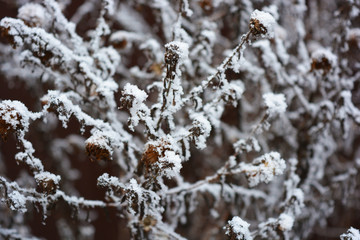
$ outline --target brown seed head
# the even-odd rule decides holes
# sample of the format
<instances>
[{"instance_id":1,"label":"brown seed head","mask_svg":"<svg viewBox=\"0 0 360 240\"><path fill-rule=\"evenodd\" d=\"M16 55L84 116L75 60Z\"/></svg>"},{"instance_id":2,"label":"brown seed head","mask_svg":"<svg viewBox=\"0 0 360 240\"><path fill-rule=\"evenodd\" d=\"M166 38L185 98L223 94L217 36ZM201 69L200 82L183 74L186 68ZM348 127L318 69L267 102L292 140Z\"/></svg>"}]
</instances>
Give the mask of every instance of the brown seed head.
<instances>
[{"instance_id":1,"label":"brown seed head","mask_svg":"<svg viewBox=\"0 0 360 240\"><path fill-rule=\"evenodd\" d=\"M22 118L20 114L12 107L5 105L0 105L0 134L3 140L6 141L8 134L14 132L18 130L22 130L24 127L21 122ZM5 119L5 118L9 118L9 116L12 123L9 122L9 119Z\"/></svg>"},{"instance_id":2,"label":"brown seed head","mask_svg":"<svg viewBox=\"0 0 360 240\"><path fill-rule=\"evenodd\" d=\"M85 144L86 153L90 158L92 160L94 159L99 161L100 160L104 160L106 161L111 160L111 154L107 146L109 145L109 144L108 140L104 137L103 137L97 136L99 137L92 137L87 140Z\"/></svg>"}]
</instances>

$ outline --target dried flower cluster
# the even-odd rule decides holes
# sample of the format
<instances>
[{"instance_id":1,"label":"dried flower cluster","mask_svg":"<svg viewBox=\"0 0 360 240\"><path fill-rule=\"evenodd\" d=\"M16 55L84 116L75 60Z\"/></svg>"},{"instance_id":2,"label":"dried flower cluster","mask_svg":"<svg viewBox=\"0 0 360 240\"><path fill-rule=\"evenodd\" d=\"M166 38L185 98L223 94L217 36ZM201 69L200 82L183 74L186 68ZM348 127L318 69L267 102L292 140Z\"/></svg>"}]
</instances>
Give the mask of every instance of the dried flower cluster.
<instances>
[{"instance_id":1,"label":"dried flower cluster","mask_svg":"<svg viewBox=\"0 0 360 240\"><path fill-rule=\"evenodd\" d=\"M3 0L9 13L0 20L1 41L0 46L0 136L0 239L221 239L242 240L265 239L360 239L360 174L360 57L360 4L358 0L299 1L276 0L178 0L95 0L83 1L57 0Z\"/></svg>"}]
</instances>

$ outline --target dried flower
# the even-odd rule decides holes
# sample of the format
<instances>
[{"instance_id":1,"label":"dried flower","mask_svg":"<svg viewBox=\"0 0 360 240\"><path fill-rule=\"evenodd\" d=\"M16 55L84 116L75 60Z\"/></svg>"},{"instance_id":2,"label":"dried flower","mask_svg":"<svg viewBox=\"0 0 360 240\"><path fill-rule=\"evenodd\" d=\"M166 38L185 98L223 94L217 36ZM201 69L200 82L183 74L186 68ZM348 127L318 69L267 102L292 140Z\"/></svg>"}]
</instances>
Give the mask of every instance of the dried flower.
<instances>
[{"instance_id":1,"label":"dried flower","mask_svg":"<svg viewBox=\"0 0 360 240\"><path fill-rule=\"evenodd\" d=\"M108 138L107 137L100 134L94 134L94 135L87 139L85 143L86 152L88 156L89 156L91 160L95 159L96 160L103 160L107 161L112 159L111 154L112 156L112 149L110 146L110 142Z\"/></svg>"},{"instance_id":2,"label":"dried flower","mask_svg":"<svg viewBox=\"0 0 360 240\"><path fill-rule=\"evenodd\" d=\"M6 140L9 133L16 132L22 132L27 130L29 124L29 120L30 114L28 110L25 106L25 105L18 101L13 101L5 100L0 103L0 134L3 140Z\"/></svg>"},{"instance_id":3,"label":"dried flower","mask_svg":"<svg viewBox=\"0 0 360 240\"><path fill-rule=\"evenodd\" d=\"M43 193L50 194L54 194L58 188L61 177L57 175L53 174L49 172L43 172L36 174L34 177L36 181L38 189L38 191Z\"/></svg>"},{"instance_id":4,"label":"dried flower","mask_svg":"<svg viewBox=\"0 0 360 240\"><path fill-rule=\"evenodd\" d=\"M249 28L251 32L254 36L260 36L264 38L273 38L274 36L274 26L276 22L272 15L266 12L256 10L251 14L250 25L249 23Z\"/></svg>"},{"instance_id":5,"label":"dried flower","mask_svg":"<svg viewBox=\"0 0 360 240\"><path fill-rule=\"evenodd\" d=\"M331 70L335 68L337 61L337 57L332 53L328 50L324 49L321 49L314 51L311 57L312 57L311 69L310 71L322 71L324 76L325 75L328 74Z\"/></svg>"}]
</instances>

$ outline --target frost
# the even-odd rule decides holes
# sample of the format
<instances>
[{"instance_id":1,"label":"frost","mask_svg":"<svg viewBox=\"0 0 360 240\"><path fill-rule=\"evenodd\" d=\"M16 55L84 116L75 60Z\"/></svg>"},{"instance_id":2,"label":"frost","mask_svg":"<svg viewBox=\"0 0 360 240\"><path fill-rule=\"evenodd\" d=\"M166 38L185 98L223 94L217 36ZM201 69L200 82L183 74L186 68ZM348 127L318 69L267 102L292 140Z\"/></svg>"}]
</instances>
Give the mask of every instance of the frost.
<instances>
[{"instance_id":1,"label":"frost","mask_svg":"<svg viewBox=\"0 0 360 240\"><path fill-rule=\"evenodd\" d=\"M46 26L47 22L46 19L47 15L44 8L40 4L32 3L27 3L21 7L18 11L18 17L24 21L27 24L31 26L42 27Z\"/></svg>"},{"instance_id":2,"label":"frost","mask_svg":"<svg viewBox=\"0 0 360 240\"><path fill-rule=\"evenodd\" d=\"M261 37L266 38L273 38L274 36L274 27L276 23L276 22L273 16L269 13L257 10L256 10L252 12L251 17L250 29L256 34L254 35L260 34Z\"/></svg>"},{"instance_id":3,"label":"frost","mask_svg":"<svg viewBox=\"0 0 360 240\"><path fill-rule=\"evenodd\" d=\"M228 222L229 227L227 229L226 234L230 236L232 236L232 238L239 240L252 240L253 238L250 233L249 228L250 224L240 218L241 217L235 216L229 221Z\"/></svg>"},{"instance_id":4,"label":"frost","mask_svg":"<svg viewBox=\"0 0 360 240\"><path fill-rule=\"evenodd\" d=\"M61 179L62 178L58 175L53 174L49 172L42 172L40 173L35 175L34 177L37 182L50 181L51 181L56 185L58 185Z\"/></svg>"},{"instance_id":5,"label":"frost","mask_svg":"<svg viewBox=\"0 0 360 240\"><path fill-rule=\"evenodd\" d=\"M10 100L0 100L0 140L17 146L0 152L0 203L0 238L26 239L37 223L30 223L35 211L39 211L45 224L49 215L56 215L59 233L48 237L70 239L94 238L98 228L90 221L104 222L104 212L109 210L129 228L129 237L133 239L217 239L220 227L228 220L225 230L228 239L308 239L320 225L327 232L329 221L339 225L339 207L345 211L356 210L359 197L359 150L358 146L360 118L359 101L359 60L360 32L357 25L358 0L336 1L326 4L316 1L187 0L179 1L157 0L122 1L104 0L79 1L78 5L69 0L5 1L3 12L12 12L18 7L17 17L3 17L0 22L1 41L0 46L0 83ZM96 180L104 195L94 200L84 198L83 187L91 189L89 178ZM358 230L352 228L341 237L347 239L359 235ZM57 213L70 208L70 216ZM19 96L26 104L16 101Z\"/></svg>"},{"instance_id":6,"label":"frost","mask_svg":"<svg viewBox=\"0 0 360 240\"><path fill-rule=\"evenodd\" d=\"M148 114L148 109L144 103L143 105L143 103L146 99L148 95L142 90L140 90L137 86L127 83L124 87L121 100L129 109L131 117L130 116L131 124L128 126L133 130L133 126L137 126L142 117L141 113L138 112L143 112L144 114Z\"/></svg>"},{"instance_id":7,"label":"frost","mask_svg":"<svg viewBox=\"0 0 360 240\"><path fill-rule=\"evenodd\" d=\"M290 231L292 228L294 223L294 219L291 215L284 213L282 213L279 217L279 229L283 231Z\"/></svg>"},{"instance_id":8,"label":"frost","mask_svg":"<svg viewBox=\"0 0 360 240\"><path fill-rule=\"evenodd\" d=\"M26 200L25 196L21 194L21 193L17 191L14 191L10 193L9 196L8 196L11 202L10 209L15 211L19 211L23 213L24 213L27 211L26 204Z\"/></svg>"},{"instance_id":9,"label":"frost","mask_svg":"<svg viewBox=\"0 0 360 240\"><path fill-rule=\"evenodd\" d=\"M332 69L333 68L335 67L337 63L337 59L336 55L333 54L330 50L326 49L318 49L312 53L311 58L314 59L312 60L320 63L326 61L327 61L327 65L328 63Z\"/></svg>"},{"instance_id":10,"label":"frost","mask_svg":"<svg viewBox=\"0 0 360 240\"><path fill-rule=\"evenodd\" d=\"M0 127L5 127L10 130L10 129L22 131L23 132L27 132L29 127L29 120L31 119L35 119L37 115L32 114L26 107L24 104L18 101L5 100L0 103L0 116L2 123L3 126Z\"/></svg>"},{"instance_id":11,"label":"frost","mask_svg":"<svg viewBox=\"0 0 360 240\"><path fill-rule=\"evenodd\" d=\"M178 59L178 64L181 66L188 57L189 53L189 46L187 43L178 41L173 41L168 43L165 46L165 48L171 49L172 53L177 55Z\"/></svg>"},{"instance_id":12,"label":"frost","mask_svg":"<svg viewBox=\"0 0 360 240\"><path fill-rule=\"evenodd\" d=\"M255 152L259 152L261 149L259 143L255 138L251 137L252 138L244 139L240 139L236 142L234 144L235 151L239 153L255 151Z\"/></svg>"},{"instance_id":13,"label":"frost","mask_svg":"<svg viewBox=\"0 0 360 240\"><path fill-rule=\"evenodd\" d=\"M240 167L245 173L248 179L250 188L257 185L262 182L268 183L273 180L274 176L281 175L284 171L286 167L285 161L280 156L279 152L271 152L264 155L253 160L252 165L248 165L243 163L241 163Z\"/></svg>"},{"instance_id":14,"label":"frost","mask_svg":"<svg viewBox=\"0 0 360 240\"><path fill-rule=\"evenodd\" d=\"M267 93L263 95L263 97L264 101L267 108L267 114L269 114L271 116L276 116L285 112L287 107L286 100L284 94L277 94L271 93Z\"/></svg>"},{"instance_id":15,"label":"frost","mask_svg":"<svg viewBox=\"0 0 360 240\"><path fill-rule=\"evenodd\" d=\"M159 158L159 166L164 172L163 171L164 176L165 176L170 179L180 173L180 169L182 168L181 162L181 158L173 151L165 151L164 156L164 157Z\"/></svg>"},{"instance_id":16,"label":"frost","mask_svg":"<svg viewBox=\"0 0 360 240\"><path fill-rule=\"evenodd\" d=\"M342 234L340 237L341 240L360 240L360 232L359 230L352 227L350 227L347 232L347 233Z\"/></svg>"},{"instance_id":17,"label":"frost","mask_svg":"<svg viewBox=\"0 0 360 240\"><path fill-rule=\"evenodd\" d=\"M189 130L192 134L195 142L196 147L200 149L204 149L206 146L206 138L209 137L211 130L211 125L209 121L201 114L197 113L192 113L194 114L191 114L190 118L193 119L193 127Z\"/></svg>"}]
</instances>

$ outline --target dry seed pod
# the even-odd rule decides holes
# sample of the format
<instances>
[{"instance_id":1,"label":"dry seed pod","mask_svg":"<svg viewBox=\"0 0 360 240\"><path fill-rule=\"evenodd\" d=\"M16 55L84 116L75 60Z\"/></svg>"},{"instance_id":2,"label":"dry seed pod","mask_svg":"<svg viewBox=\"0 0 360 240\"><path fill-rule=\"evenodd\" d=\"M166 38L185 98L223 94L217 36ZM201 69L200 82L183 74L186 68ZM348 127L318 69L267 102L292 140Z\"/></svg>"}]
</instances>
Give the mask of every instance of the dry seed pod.
<instances>
[{"instance_id":1,"label":"dry seed pod","mask_svg":"<svg viewBox=\"0 0 360 240\"><path fill-rule=\"evenodd\" d=\"M330 50L323 49L319 49L312 54L311 72L316 71L322 71L323 73L323 75L325 75L335 68L337 60L336 56L329 51Z\"/></svg>"},{"instance_id":2,"label":"dry seed pod","mask_svg":"<svg viewBox=\"0 0 360 240\"><path fill-rule=\"evenodd\" d=\"M256 37L260 36L264 38L273 38L274 36L274 30L275 20L272 15L266 12L255 10L251 15L250 23L249 24L249 28L252 34Z\"/></svg>"},{"instance_id":3,"label":"dry seed pod","mask_svg":"<svg viewBox=\"0 0 360 240\"><path fill-rule=\"evenodd\" d=\"M37 185L37 190L40 192L48 194L54 194L59 186L60 178L61 180L60 176L47 172L41 172L43 173L36 174L34 178L35 178Z\"/></svg>"},{"instance_id":4,"label":"dry seed pod","mask_svg":"<svg viewBox=\"0 0 360 240\"><path fill-rule=\"evenodd\" d=\"M112 150L110 146L109 140L104 136L97 135L93 135L93 136L86 140L85 145L87 155L89 156L91 160L95 159L96 160L103 160L108 161L106 160L111 160Z\"/></svg>"},{"instance_id":5,"label":"dry seed pod","mask_svg":"<svg viewBox=\"0 0 360 240\"><path fill-rule=\"evenodd\" d=\"M159 158L164 157L165 153L165 151L170 150L169 145L167 142L163 141L160 142L155 144L148 144L144 153L141 160L146 166L149 166L159 161Z\"/></svg>"},{"instance_id":6,"label":"dry seed pod","mask_svg":"<svg viewBox=\"0 0 360 240\"><path fill-rule=\"evenodd\" d=\"M28 122L29 118L28 114L29 112L27 108L21 102L15 101L5 100L0 103L0 134L3 140L6 140L9 133L20 131L27 129L29 123Z\"/></svg>"}]
</instances>

